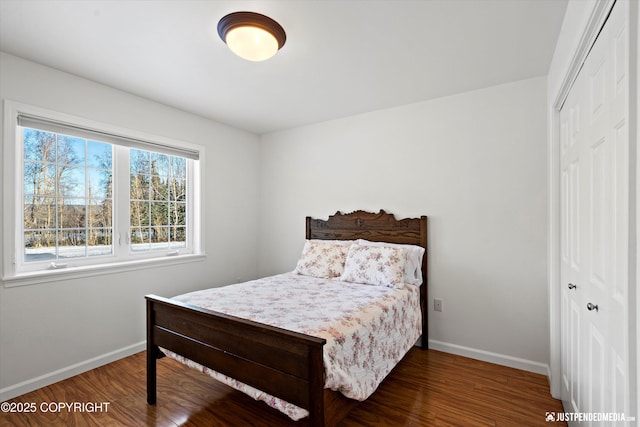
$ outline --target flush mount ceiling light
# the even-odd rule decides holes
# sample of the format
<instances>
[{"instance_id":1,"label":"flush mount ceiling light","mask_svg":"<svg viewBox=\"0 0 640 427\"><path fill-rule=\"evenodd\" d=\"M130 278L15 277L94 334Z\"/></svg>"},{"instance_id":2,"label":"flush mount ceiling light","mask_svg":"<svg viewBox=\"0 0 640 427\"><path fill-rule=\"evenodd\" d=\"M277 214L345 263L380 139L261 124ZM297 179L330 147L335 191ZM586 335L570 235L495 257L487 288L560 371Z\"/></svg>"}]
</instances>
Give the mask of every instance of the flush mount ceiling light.
<instances>
[{"instance_id":1,"label":"flush mount ceiling light","mask_svg":"<svg viewBox=\"0 0 640 427\"><path fill-rule=\"evenodd\" d=\"M217 29L220 37L234 53L243 58L252 61L263 61L273 56L285 44L286 38L286 34L283 28L274 20L264 15L252 12L235 12L225 16L219 21Z\"/></svg>"}]
</instances>

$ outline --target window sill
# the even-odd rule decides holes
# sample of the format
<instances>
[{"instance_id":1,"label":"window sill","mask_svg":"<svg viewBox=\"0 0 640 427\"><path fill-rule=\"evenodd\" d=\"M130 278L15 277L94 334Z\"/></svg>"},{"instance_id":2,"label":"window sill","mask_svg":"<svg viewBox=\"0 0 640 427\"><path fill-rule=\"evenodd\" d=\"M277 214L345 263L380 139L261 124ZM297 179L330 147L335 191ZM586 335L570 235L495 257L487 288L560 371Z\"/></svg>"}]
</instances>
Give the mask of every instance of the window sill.
<instances>
[{"instance_id":1,"label":"window sill","mask_svg":"<svg viewBox=\"0 0 640 427\"><path fill-rule=\"evenodd\" d=\"M202 254L189 254L187 255L175 256L115 263L99 265L68 268L57 270L52 270L24 273L13 276L3 277L2 282L5 288L31 285L52 282L69 280L94 276L120 273L130 271L146 269L161 266L165 267L173 265L205 261L206 255Z\"/></svg>"}]
</instances>

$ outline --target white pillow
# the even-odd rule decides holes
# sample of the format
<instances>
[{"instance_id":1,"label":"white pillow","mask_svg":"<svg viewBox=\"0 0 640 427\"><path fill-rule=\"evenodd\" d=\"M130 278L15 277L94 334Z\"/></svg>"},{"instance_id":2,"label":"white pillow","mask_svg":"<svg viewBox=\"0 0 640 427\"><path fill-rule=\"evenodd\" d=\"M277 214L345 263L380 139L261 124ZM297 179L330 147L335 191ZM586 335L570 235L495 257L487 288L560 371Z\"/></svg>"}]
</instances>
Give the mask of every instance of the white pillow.
<instances>
[{"instance_id":1,"label":"white pillow","mask_svg":"<svg viewBox=\"0 0 640 427\"><path fill-rule=\"evenodd\" d=\"M385 242L375 242L362 239L357 240L357 244L367 246L385 246L405 249L406 254L406 258L404 275L403 279L404 283L419 286L422 284L422 262L425 251L425 248L417 245L397 244Z\"/></svg>"},{"instance_id":2,"label":"white pillow","mask_svg":"<svg viewBox=\"0 0 640 427\"><path fill-rule=\"evenodd\" d=\"M351 245L340 244L319 240L307 240L303 249L301 257L298 262L295 270L298 274L315 277L331 279L340 277L343 271L347 254Z\"/></svg>"},{"instance_id":3,"label":"white pillow","mask_svg":"<svg viewBox=\"0 0 640 427\"><path fill-rule=\"evenodd\" d=\"M340 278L341 281L352 282L378 286L384 286L396 288L402 288L404 285L403 281L406 255L404 249L385 246L368 246L354 244L349 249L345 263L344 270Z\"/></svg>"}]
</instances>

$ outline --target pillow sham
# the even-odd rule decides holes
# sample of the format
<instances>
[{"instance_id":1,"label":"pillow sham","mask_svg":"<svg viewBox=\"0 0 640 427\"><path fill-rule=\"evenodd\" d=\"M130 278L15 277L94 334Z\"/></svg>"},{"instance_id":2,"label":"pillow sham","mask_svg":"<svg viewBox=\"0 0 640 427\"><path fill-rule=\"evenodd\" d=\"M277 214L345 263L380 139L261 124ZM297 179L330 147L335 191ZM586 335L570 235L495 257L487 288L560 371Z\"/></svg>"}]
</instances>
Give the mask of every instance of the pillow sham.
<instances>
[{"instance_id":1,"label":"pillow sham","mask_svg":"<svg viewBox=\"0 0 640 427\"><path fill-rule=\"evenodd\" d=\"M331 279L340 277L343 272L345 262L351 243L347 245L342 243L338 244L320 240L306 240L301 256L297 263L295 271L299 274L313 277Z\"/></svg>"},{"instance_id":2,"label":"pillow sham","mask_svg":"<svg viewBox=\"0 0 640 427\"><path fill-rule=\"evenodd\" d=\"M418 286L422 285L422 262L425 251L425 248L417 245L399 244L384 242L375 242L362 239L358 239L355 243L365 246L384 246L404 249L406 254L405 268L404 272L403 283Z\"/></svg>"},{"instance_id":3,"label":"pillow sham","mask_svg":"<svg viewBox=\"0 0 640 427\"><path fill-rule=\"evenodd\" d=\"M368 246L353 244L349 249L346 259L343 273L340 277L340 281L359 283L377 286L384 286L396 288L400 288L404 287L403 280L406 254L404 249L385 246Z\"/></svg>"}]
</instances>

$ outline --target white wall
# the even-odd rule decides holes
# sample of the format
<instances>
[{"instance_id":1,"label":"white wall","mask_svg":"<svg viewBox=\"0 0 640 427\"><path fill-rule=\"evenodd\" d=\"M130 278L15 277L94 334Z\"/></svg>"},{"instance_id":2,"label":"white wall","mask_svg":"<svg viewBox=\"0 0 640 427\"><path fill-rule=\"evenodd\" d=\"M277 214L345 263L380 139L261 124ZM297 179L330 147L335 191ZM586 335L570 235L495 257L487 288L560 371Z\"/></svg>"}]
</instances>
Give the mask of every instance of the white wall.
<instances>
[{"instance_id":1,"label":"white wall","mask_svg":"<svg viewBox=\"0 0 640 427\"><path fill-rule=\"evenodd\" d=\"M9 288L0 285L0 401L47 383L138 350L145 339L145 308L143 296L148 293L170 296L195 289L231 283L239 278L253 279L257 271L257 251L255 247L257 228L258 189L259 139L255 135L235 129L86 80L8 55L0 53L0 98L12 100L164 137L195 143L206 146L205 189L205 239L207 258L202 262L73 280Z\"/></svg>"},{"instance_id":2,"label":"white wall","mask_svg":"<svg viewBox=\"0 0 640 427\"><path fill-rule=\"evenodd\" d=\"M259 274L270 274L293 269L303 244L305 215L324 218L338 210L346 212L358 209L377 211L382 208L401 217L429 215L429 337L433 347L546 373L549 355L546 273L546 78L535 78L444 98L340 119L263 136L261 144ZM433 297L444 299L443 312L435 313L432 309Z\"/></svg>"}]
</instances>

